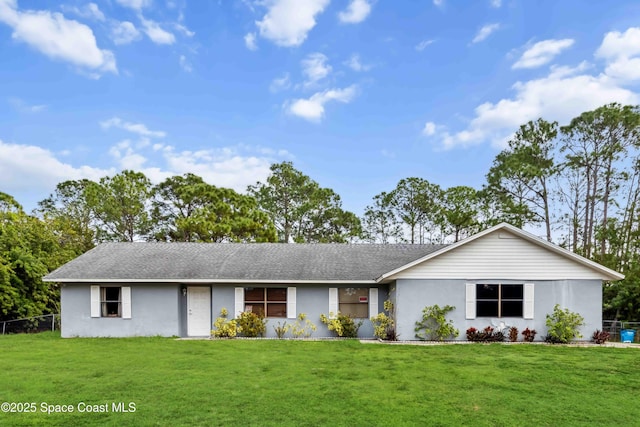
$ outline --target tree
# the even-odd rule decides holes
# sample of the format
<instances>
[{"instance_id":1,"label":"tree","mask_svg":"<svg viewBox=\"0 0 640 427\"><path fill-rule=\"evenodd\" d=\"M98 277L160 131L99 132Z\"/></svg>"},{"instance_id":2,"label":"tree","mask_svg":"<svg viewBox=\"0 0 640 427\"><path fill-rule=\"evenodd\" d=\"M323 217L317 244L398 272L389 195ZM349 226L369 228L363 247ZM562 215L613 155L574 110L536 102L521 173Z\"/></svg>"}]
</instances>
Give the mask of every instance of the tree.
<instances>
[{"instance_id":1,"label":"tree","mask_svg":"<svg viewBox=\"0 0 640 427\"><path fill-rule=\"evenodd\" d=\"M478 195L478 191L471 187L465 186L455 186L445 190L443 196L441 223L442 234L446 236L454 234L454 242L459 241L461 237L466 237L478 231L480 226L479 217L480 208Z\"/></svg>"},{"instance_id":2,"label":"tree","mask_svg":"<svg viewBox=\"0 0 640 427\"><path fill-rule=\"evenodd\" d=\"M75 256L74 252L60 247L57 237L48 227L46 223L33 216L27 215L22 208L10 195L0 192L0 319L11 319L35 316L47 313L59 312L59 288L42 282L43 276Z\"/></svg>"},{"instance_id":3,"label":"tree","mask_svg":"<svg viewBox=\"0 0 640 427\"><path fill-rule=\"evenodd\" d=\"M340 197L333 190L321 187L308 176L294 168L290 161L271 165L271 175L267 178L266 183L259 182L248 188L248 192L256 199L260 208L270 217L278 232L278 241L287 243L294 242L344 242L351 238L359 236L361 231L359 219L353 214L342 209L342 203Z\"/></svg>"},{"instance_id":4,"label":"tree","mask_svg":"<svg viewBox=\"0 0 640 427\"><path fill-rule=\"evenodd\" d=\"M373 197L373 205L367 206L362 220L363 228L363 240L373 243L379 243L386 244L399 242L403 240L403 231L391 207L391 198L389 193L383 192Z\"/></svg>"},{"instance_id":5,"label":"tree","mask_svg":"<svg viewBox=\"0 0 640 427\"><path fill-rule=\"evenodd\" d=\"M614 103L600 107L595 110L583 113L561 129L564 136L561 151L565 153L565 166L577 171L586 185L583 204L585 211L582 229L583 254L587 257L592 256L594 245L599 244L600 256L603 257L608 249L606 240L603 236L595 242L596 226L606 227L610 214L610 209L622 181L627 175L620 169L618 162L625 158L630 146L638 146L638 139L640 135L640 111L638 107L621 105Z\"/></svg>"},{"instance_id":6,"label":"tree","mask_svg":"<svg viewBox=\"0 0 640 427\"><path fill-rule=\"evenodd\" d=\"M145 238L152 228L150 216L150 200L152 193L152 184L143 173L126 170L112 177L105 177L100 179L99 185L91 185L87 187L87 200L92 208L96 223L98 241L126 241L131 242Z\"/></svg>"},{"instance_id":7,"label":"tree","mask_svg":"<svg viewBox=\"0 0 640 427\"><path fill-rule=\"evenodd\" d=\"M155 239L163 241L212 242L232 241L237 242L260 242L275 241L276 236L275 228L267 215L258 209L256 200L249 196L239 194L231 189L221 188L205 183L201 177L188 173L183 176L176 176L168 178L154 188L153 209L152 217L156 226Z\"/></svg>"},{"instance_id":8,"label":"tree","mask_svg":"<svg viewBox=\"0 0 640 427\"><path fill-rule=\"evenodd\" d=\"M438 185L430 183L425 179L414 177L404 179L400 180L396 187L389 195L390 205L393 209L397 217L408 227L409 233L409 241L411 244L418 243L424 243L424 236L427 232L433 236L430 240L435 240L433 237L441 212L442 191Z\"/></svg>"},{"instance_id":9,"label":"tree","mask_svg":"<svg viewBox=\"0 0 640 427\"><path fill-rule=\"evenodd\" d=\"M514 136L508 143L508 147L497 155L487 176L488 190L498 195L507 212L520 213L525 218L523 222L542 222L545 227L547 241L552 241L551 227L550 188L551 179L556 173L556 166L554 162L555 139L558 133L558 122L548 122L542 119L538 119L521 126Z\"/></svg>"},{"instance_id":10,"label":"tree","mask_svg":"<svg viewBox=\"0 0 640 427\"><path fill-rule=\"evenodd\" d=\"M71 248L78 256L94 247L96 239L96 230L93 221L93 209L87 199L87 193L89 188L98 184L87 179L65 181L57 185L54 194L39 202L37 211L45 222L49 223L54 232L58 237L61 246Z\"/></svg>"}]
</instances>

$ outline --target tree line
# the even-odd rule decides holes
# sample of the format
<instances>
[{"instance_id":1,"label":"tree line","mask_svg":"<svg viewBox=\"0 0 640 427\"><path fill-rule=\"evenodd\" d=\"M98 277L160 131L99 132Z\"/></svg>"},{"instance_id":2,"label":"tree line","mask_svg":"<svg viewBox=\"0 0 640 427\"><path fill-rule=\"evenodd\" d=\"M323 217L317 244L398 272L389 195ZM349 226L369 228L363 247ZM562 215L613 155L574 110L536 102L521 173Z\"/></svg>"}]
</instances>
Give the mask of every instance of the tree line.
<instances>
[{"instance_id":1,"label":"tree line","mask_svg":"<svg viewBox=\"0 0 640 427\"><path fill-rule=\"evenodd\" d=\"M26 214L11 196L0 192L0 317L7 318L34 315L57 309L57 290L42 284L38 277L103 241L343 243L347 242L428 244L454 242L503 221L519 227L539 227L545 238L581 255L626 274L626 280L604 286L605 317L640 321L640 270L638 266L640 222L638 207L640 192L640 108L614 103L583 113L564 126L540 118L522 125L495 158L481 187L459 186L444 188L421 177L402 178L394 188L375 195L361 217L344 209L339 195L332 189L324 188L289 162L273 164L268 179L248 187L245 194L212 185L194 174L170 177L155 186L143 173L127 170L99 181L73 180L59 183L53 194L40 202L32 214Z\"/></svg>"}]
</instances>

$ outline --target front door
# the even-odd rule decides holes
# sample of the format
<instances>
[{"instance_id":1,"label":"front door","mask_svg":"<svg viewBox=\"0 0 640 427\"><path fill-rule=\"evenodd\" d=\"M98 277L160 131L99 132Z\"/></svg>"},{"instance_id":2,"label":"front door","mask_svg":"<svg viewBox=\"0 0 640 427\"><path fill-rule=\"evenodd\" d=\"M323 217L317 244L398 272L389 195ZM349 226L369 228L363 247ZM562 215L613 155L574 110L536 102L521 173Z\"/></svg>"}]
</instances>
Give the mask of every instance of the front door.
<instances>
[{"instance_id":1,"label":"front door","mask_svg":"<svg viewBox=\"0 0 640 427\"><path fill-rule=\"evenodd\" d=\"M187 292L187 332L188 336L209 336L211 329L211 310L210 287L188 287Z\"/></svg>"}]
</instances>

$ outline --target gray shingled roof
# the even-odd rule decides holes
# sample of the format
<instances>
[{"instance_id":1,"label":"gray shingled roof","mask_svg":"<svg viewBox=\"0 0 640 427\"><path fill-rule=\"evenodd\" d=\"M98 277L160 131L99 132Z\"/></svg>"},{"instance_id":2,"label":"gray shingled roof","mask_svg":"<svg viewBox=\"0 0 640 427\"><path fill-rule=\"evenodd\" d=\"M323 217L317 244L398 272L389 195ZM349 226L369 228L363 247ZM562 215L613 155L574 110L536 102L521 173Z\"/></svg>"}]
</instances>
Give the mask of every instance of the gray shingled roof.
<instances>
[{"instance_id":1,"label":"gray shingled roof","mask_svg":"<svg viewBox=\"0 0 640 427\"><path fill-rule=\"evenodd\" d=\"M88 281L121 281L126 280L139 281L180 281L267 280L332 281L337 280L372 281L384 274L418 259L443 247L443 245L315 244L253 244L165 243L103 243L44 277L46 281L61 282Z\"/></svg>"}]
</instances>

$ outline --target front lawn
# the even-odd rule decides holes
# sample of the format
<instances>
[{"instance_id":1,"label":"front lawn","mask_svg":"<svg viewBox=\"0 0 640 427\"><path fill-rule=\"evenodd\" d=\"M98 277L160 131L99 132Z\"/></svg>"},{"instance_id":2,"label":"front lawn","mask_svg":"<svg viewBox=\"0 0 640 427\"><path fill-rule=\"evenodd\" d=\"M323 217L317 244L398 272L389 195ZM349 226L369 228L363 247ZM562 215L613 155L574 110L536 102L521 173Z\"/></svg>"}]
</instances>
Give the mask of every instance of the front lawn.
<instances>
[{"instance_id":1,"label":"front lawn","mask_svg":"<svg viewBox=\"0 0 640 427\"><path fill-rule=\"evenodd\" d=\"M133 425L308 426L327 425L336 426L467 425L480 426L639 425L640 350L635 348L584 348L538 345L459 345L425 346L361 344L357 341L314 341L232 340L198 341L157 338L107 339L62 339L52 332L35 335L0 336L2 364L0 371L0 402L13 402L13 410L36 409L34 413L0 413L0 425ZM43 410L70 409L74 412L45 414Z\"/></svg>"}]
</instances>

